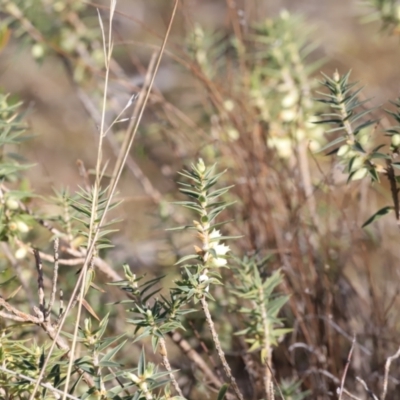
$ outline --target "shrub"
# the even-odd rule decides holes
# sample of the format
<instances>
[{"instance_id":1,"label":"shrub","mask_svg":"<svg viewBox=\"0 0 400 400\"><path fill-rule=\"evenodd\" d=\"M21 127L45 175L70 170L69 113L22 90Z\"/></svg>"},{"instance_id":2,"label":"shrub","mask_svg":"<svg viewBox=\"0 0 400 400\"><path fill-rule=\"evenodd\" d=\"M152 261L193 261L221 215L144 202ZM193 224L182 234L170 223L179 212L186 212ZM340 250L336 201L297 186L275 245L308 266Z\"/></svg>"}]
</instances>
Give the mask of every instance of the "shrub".
<instances>
[{"instance_id":1,"label":"shrub","mask_svg":"<svg viewBox=\"0 0 400 400\"><path fill-rule=\"evenodd\" d=\"M398 321L396 284L379 274L392 262L390 255L378 251L391 237L389 221L379 232L377 219L389 213L399 222L399 170L400 127L387 122L387 115L400 125L400 99L395 100L386 114L373 107L347 73L318 74L324 63L316 55L311 31L303 19L286 11L260 22L245 21L232 3L227 1L233 32L210 31L194 23L178 47L170 36L177 17L179 0L164 6L171 14L165 34L145 69L123 41L117 42L121 14L115 0L100 9L79 1L5 0L0 33L0 49L22 42L38 63L62 62L77 99L96 125L96 144L88 149L96 156L94 162L77 162L81 180L72 189L57 183L54 196L35 191L30 162L21 157L32 127L26 122L33 111L9 95L0 94L0 224L2 272L0 358L0 397L7 399L61 398L78 399L193 399L206 397L221 399L294 399L368 396L383 399L394 390L397 381L389 375L391 364L400 354L395 348ZM127 194L125 168L141 185L154 214L140 226L129 226L126 215ZM150 253L164 251L156 269L128 259L135 240L153 230L165 240L167 251L156 241L150 241ZM164 93L153 84L163 59L168 55L188 86L185 93ZM398 33L398 5L390 1L367 1L369 19L378 18L391 33ZM162 193L136 162L143 152L169 180L169 193ZM137 86L123 67L127 57L122 47L143 74ZM377 195L373 189L386 197L384 207L371 210L364 202ZM140 260L145 259L146 247L144 242L138 244ZM131 91L123 96L116 89L115 82ZM124 236L129 249L117 255ZM343 187L332 178L338 175Z\"/></svg>"}]
</instances>

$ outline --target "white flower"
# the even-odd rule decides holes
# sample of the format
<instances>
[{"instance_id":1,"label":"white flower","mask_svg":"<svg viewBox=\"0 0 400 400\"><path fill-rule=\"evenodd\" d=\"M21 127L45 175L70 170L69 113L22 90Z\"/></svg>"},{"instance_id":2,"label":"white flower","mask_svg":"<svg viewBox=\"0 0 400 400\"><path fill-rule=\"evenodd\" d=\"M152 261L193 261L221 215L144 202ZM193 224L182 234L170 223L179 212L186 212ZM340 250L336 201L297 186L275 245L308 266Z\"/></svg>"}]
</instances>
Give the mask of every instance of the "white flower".
<instances>
[{"instance_id":1,"label":"white flower","mask_svg":"<svg viewBox=\"0 0 400 400\"><path fill-rule=\"evenodd\" d=\"M225 266L227 264L227 260L219 257L220 258L212 258L211 262L213 266L219 268Z\"/></svg>"},{"instance_id":2,"label":"white flower","mask_svg":"<svg viewBox=\"0 0 400 400\"><path fill-rule=\"evenodd\" d=\"M215 246L211 246L212 249L213 247L215 251L218 256L222 255L226 255L229 250L230 252L230 247L223 244L216 244Z\"/></svg>"},{"instance_id":3,"label":"white flower","mask_svg":"<svg viewBox=\"0 0 400 400\"><path fill-rule=\"evenodd\" d=\"M285 108L290 108L292 107L298 102L299 98L298 92L295 90L288 93L288 94L284 96L281 102L282 107Z\"/></svg>"},{"instance_id":4,"label":"white flower","mask_svg":"<svg viewBox=\"0 0 400 400\"><path fill-rule=\"evenodd\" d=\"M20 259L24 259L27 254L27 249L24 247L20 247L15 253L15 258Z\"/></svg>"},{"instance_id":5,"label":"white flower","mask_svg":"<svg viewBox=\"0 0 400 400\"><path fill-rule=\"evenodd\" d=\"M209 240L214 239L209 245L209 248L214 250L217 257L212 257L212 258L211 262L214 267L222 267L226 265L228 261L224 258L218 256L225 256L230 250L229 246L223 245L225 244L220 244L219 241L215 240L217 238L221 237L221 233L217 230L213 230L209 236Z\"/></svg>"},{"instance_id":6,"label":"white flower","mask_svg":"<svg viewBox=\"0 0 400 400\"><path fill-rule=\"evenodd\" d=\"M201 283L208 280L209 278L206 273L203 273L203 274L199 276L199 283ZM206 286L205 291L207 291L208 293L209 289L209 285L207 285L207 288Z\"/></svg>"},{"instance_id":7,"label":"white flower","mask_svg":"<svg viewBox=\"0 0 400 400\"><path fill-rule=\"evenodd\" d=\"M293 109L284 109L286 110L282 110L280 114L280 118L285 122L291 122L296 118L297 114L295 110Z\"/></svg>"},{"instance_id":8,"label":"white flower","mask_svg":"<svg viewBox=\"0 0 400 400\"><path fill-rule=\"evenodd\" d=\"M289 137L271 137L269 138L268 139L268 146L271 148L275 148L279 156L283 158L287 158L291 156L293 154L293 150L292 141Z\"/></svg>"},{"instance_id":9,"label":"white flower","mask_svg":"<svg viewBox=\"0 0 400 400\"><path fill-rule=\"evenodd\" d=\"M210 234L209 237L210 240L213 239L221 237L221 234L219 230L214 229Z\"/></svg>"}]
</instances>

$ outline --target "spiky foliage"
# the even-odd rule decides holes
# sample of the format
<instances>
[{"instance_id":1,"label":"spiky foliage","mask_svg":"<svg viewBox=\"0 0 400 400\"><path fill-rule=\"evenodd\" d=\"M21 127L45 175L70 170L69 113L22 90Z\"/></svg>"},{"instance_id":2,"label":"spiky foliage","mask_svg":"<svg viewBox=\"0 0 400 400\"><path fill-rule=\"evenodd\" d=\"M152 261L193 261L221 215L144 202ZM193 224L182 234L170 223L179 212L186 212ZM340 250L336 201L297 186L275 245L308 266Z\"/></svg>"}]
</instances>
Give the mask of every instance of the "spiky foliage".
<instances>
[{"instance_id":1,"label":"spiky foliage","mask_svg":"<svg viewBox=\"0 0 400 400\"><path fill-rule=\"evenodd\" d=\"M363 88L356 88L356 83L349 83L350 72L341 77L336 71L332 79L324 74L324 80L320 83L328 89L328 93L320 93L323 97L317 100L320 102L328 105L331 111L321 115L322 119L316 123L328 124L334 127L326 131L329 133L338 132L339 134L335 139L330 141L322 150L325 150L330 147L341 144L341 147L333 150L332 153L337 153L340 160L345 166L346 170L349 174L349 181L361 179L368 175L375 181L379 181L379 173L385 172L381 165L375 163L375 159L384 159L389 158L384 154L377 151L383 146L368 149L366 146L371 143L368 139L369 133L368 128L375 124L377 120L370 117L371 109L365 107L367 100L360 101L358 96Z\"/></svg>"},{"instance_id":2,"label":"spiky foliage","mask_svg":"<svg viewBox=\"0 0 400 400\"><path fill-rule=\"evenodd\" d=\"M21 182L20 177L20 173L32 166L21 162L21 157L16 154L16 147L25 139L24 135L25 127L20 111L21 103L16 103L10 100L9 96L0 93L0 181L1 185L0 190L0 239L3 241L11 240L19 238L29 231L32 219L27 213L21 201L27 200L33 196L31 192L19 186ZM5 184L12 184L14 189L9 189Z\"/></svg>"},{"instance_id":3,"label":"spiky foliage","mask_svg":"<svg viewBox=\"0 0 400 400\"><path fill-rule=\"evenodd\" d=\"M154 352L156 351L160 340L168 333L176 329L183 328L181 321L182 317L193 310L182 308L187 302L185 297L181 296L175 289L171 290L169 299L161 295L161 299L153 297L160 291L160 286L158 285L163 277L155 278L142 283L139 282L145 277L137 277L130 269L128 265L124 265L125 280L110 283L110 285L117 286L127 293L131 300L124 300L118 303L125 304L133 304L133 306L128 308L127 311L135 314L135 318L128 318L127 322L135 326L134 334L136 335L135 341L142 340L150 336Z\"/></svg>"},{"instance_id":4,"label":"spiky foliage","mask_svg":"<svg viewBox=\"0 0 400 400\"><path fill-rule=\"evenodd\" d=\"M213 299L209 291L210 284L221 284L220 267L229 268L226 257L231 248L219 241L232 239L234 237L222 236L218 228L227 222L216 222L216 218L231 204L216 199L228 192L229 187L212 190L225 171L215 174L215 165L207 168L201 158L196 165L192 164L191 169L180 172L181 176L187 178L189 183L180 182L180 191L189 197L191 201L181 201L175 203L193 211L198 215L198 219L193 221L193 224L175 229L188 229L196 231L200 246L194 245L195 254L186 255L179 260L177 264L182 264L185 272L185 279L177 283L179 289L186 294L188 299L193 297L196 302L204 296ZM190 259L192 264L187 263Z\"/></svg>"},{"instance_id":5,"label":"spiky foliage","mask_svg":"<svg viewBox=\"0 0 400 400\"><path fill-rule=\"evenodd\" d=\"M283 157L290 157L298 145L305 140L311 141L312 148L317 149L323 141L322 130L311 123L314 107L311 91L315 83L311 75L321 65L322 59L312 64L307 62L307 57L316 49L316 44L309 40L311 29L305 26L304 21L298 16L292 15L286 11L282 11L278 17L258 24L254 27L254 32L251 36L255 43L254 58L255 63L251 79L251 92L253 104L259 109L261 119L266 123L271 123L271 129L267 144L276 150Z\"/></svg>"},{"instance_id":6,"label":"spiky foliage","mask_svg":"<svg viewBox=\"0 0 400 400\"><path fill-rule=\"evenodd\" d=\"M76 81L81 83L90 77L89 68L98 67L102 65L104 57L100 34L96 18L92 18L88 6L79 1L60 1L50 2L43 0L19 1L1 0L2 9L7 15L2 27L4 36L9 37L13 34L17 35L22 43L30 50L33 57L40 62L50 55L55 54L67 60L67 54L70 58L67 63Z\"/></svg>"},{"instance_id":7,"label":"spiky foliage","mask_svg":"<svg viewBox=\"0 0 400 400\"><path fill-rule=\"evenodd\" d=\"M239 265L234 270L237 280L237 284L230 290L244 301L244 305L239 311L245 315L246 328L236 333L238 335L244 335L246 340L250 345L249 351L261 350L261 360L264 362L270 361L272 348L278 343L278 339L292 330L281 328L282 322L278 315L282 308L288 300L288 296L277 295L274 290L283 282L283 278L282 274L279 270L274 272L269 277L261 277L269 272L266 269L268 259L264 259L259 262L254 258L245 257L243 260L236 260Z\"/></svg>"},{"instance_id":8,"label":"spiky foliage","mask_svg":"<svg viewBox=\"0 0 400 400\"><path fill-rule=\"evenodd\" d=\"M283 276L279 270L272 273L269 277L265 277L268 272L266 268L268 262L268 258L257 262L256 256L251 258L246 257L242 260L236 259L238 265L234 270L236 280L235 284L231 289L232 293L236 294L241 300L242 307L238 311L244 315L244 320L245 328L236 333L236 335L243 335L247 343L249 343L249 352L260 351L261 355L261 362L265 365L264 370L264 385L266 389L267 399L269 396L270 388L272 385L272 376L271 372L272 366L272 353L273 347L277 345L279 338L292 330L282 328L282 321L278 316L282 308L288 300L288 296L279 295L275 293L276 288L283 282Z\"/></svg>"},{"instance_id":9,"label":"spiky foliage","mask_svg":"<svg viewBox=\"0 0 400 400\"><path fill-rule=\"evenodd\" d=\"M176 400L186 400L179 396L175 396L171 397L167 388L167 394L162 396L157 395L156 390L159 386L164 386L168 383L168 379L160 379L166 376L169 372L158 372L154 363L146 362L145 352L142 349L137 369L133 372L125 372L124 377L131 382L127 385L138 388L134 396L121 398L121 399L132 400L150 400L154 399L165 400L169 399Z\"/></svg>"},{"instance_id":10,"label":"spiky foliage","mask_svg":"<svg viewBox=\"0 0 400 400\"><path fill-rule=\"evenodd\" d=\"M16 340L12 338L12 333L2 330L0 338L0 396L4 398L14 399L25 398L32 391L35 381L39 374L48 346L40 346L30 340ZM44 387L47 383L52 388L59 388L64 380L65 374L65 365L60 360L62 356L62 352L58 351L53 354L51 362L46 370L45 378L43 379ZM46 399L46 393L53 394L49 389L42 388L41 395ZM8 372L11 371L12 375Z\"/></svg>"},{"instance_id":11,"label":"spiky foliage","mask_svg":"<svg viewBox=\"0 0 400 400\"><path fill-rule=\"evenodd\" d=\"M77 193L75 197L70 199L69 202L71 206L78 214L72 217L77 221L81 223L82 228L79 230L79 234L83 236L86 240L81 245L88 246L88 238L98 227L98 225L105 211L107 200L107 194L108 188L99 191L97 199L94 197L96 192L94 188L90 189L82 189ZM108 236L118 230L108 228L121 220L117 219L114 219L102 225L101 230L98 235L96 246L97 251L108 248L112 246ZM93 211L93 203L96 204L94 223L92 227L91 226L90 222ZM114 203L107 209L110 210L120 203ZM90 232L91 228L94 231Z\"/></svg>"},{"instance_id":12,"label":"spiky foliage","mask_svg":"<svg viewBox=\"0 0 400 400\"><path fill-rule=\"evenodd\" d=\"M399 34L400 18L400 6L397 0L365 0L363 3L370 9L366 17L365 16L366 21L374 21L379 20L382 24L382 28L393 33ZM372 8L374 11L370 11Z\"/></svg>"},{"instance_id":13,"label":"spiky foliage","mask_svg":"<svg viewBox=\"0 0 400 400\"><path fill-rule=\"evenodd\" d=\"M395 174L395 169L399 168L399 164L393 160L397 158L398 147L400 142L399 127L395 126L386 130L386 134L391 137L391 151L385 154L380 150L386 145L382 144L373 147L369 129L379 121L371 117L372 109L366 107L367 100L360 101L358 96L363 88L356 88L356 83L349 83L350 72L341 77L337 71L332 78L325 75L322 84L328 89L328 93L319 93L324 96L317 100L329 106L330 112L321 115L322 119L316 123L334 126L326 133L334 133L338 136L329 142L322 150L336 146L329 154L336 154L348 175L348 181L361 179L369 175L373 182L380 182L380 175L386 176L390 184L393 206L386 206L375 213L362 225L366 226L394 209L397 222L399 220L398 179ZM397 108L396 112L388 111L399 124L400 117L398 109L400 102L393 102Z\"/></svg>"},{"instance_id":14,"label":"spiky foliage","mask_svg":"<svg viewBox=\"0 0 400 400\"><path fill-rule=\"evenodd\" d=\"M302 391L301 388L301 381L289 380L283 380L281 383L281 392L285 400L303 400L308 398L312 395L312 391L310 390Z\"/></svg>"}]
</instances>

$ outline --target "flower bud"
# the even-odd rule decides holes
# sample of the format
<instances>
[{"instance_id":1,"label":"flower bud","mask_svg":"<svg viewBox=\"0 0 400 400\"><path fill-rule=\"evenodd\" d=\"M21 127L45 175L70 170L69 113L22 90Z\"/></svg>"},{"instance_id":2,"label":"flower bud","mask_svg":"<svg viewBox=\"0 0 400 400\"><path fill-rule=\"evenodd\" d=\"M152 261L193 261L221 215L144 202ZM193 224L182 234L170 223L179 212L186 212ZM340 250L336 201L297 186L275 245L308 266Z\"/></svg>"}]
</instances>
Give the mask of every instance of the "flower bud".
<instances>
[{"instance_id":1,"label":"flower bud","mask_svg":"<svg viewBox=\"0 0 400 400\"><path fill-rule=\"evenodd\" d=\"M281 102L282 107L285 108L289 108L294 106L298 101L299 97L297 91L292 91L285 96L284 96Z\"/></svg>"},{"instance_id":2,"label":"flower bud","mask_svg":"<svg viewBox=\"0 0 400 400\"><path fill-rule=\"evenodd\" d=\"M399 147L400 145L400 134L394 134L393 136L392 134L391 140L391 144L395 147Z\"/></svg>"},{"instance_id":3,"label":"flower bud","mask_svg":"<svg viewBox=\"0 0 400 400\"><path fill-rule=\"evenodd\" d=\"M200 158L197 164L197 166L196 166L199 171L199 172L204 173L206 169L204 162L201 158Z\"/></svg>"},{"instance_id":4,"label":"flower bud","mask_svg":"<svg viewBox=\"0 0 400 400\"><path fill-rule=\"evenodd\" d=\"M125 374L126 378L131 379L134 383L138 383L140 380L138 376L132 373L127 373Z\"/></svg>"},{"instance_id":5,"label":"flower bud","mask_svg":"<svg viewBox=\"0 0 400 400\"><path fill-rule=\"evenodd\" d=\"M353 175L351 179L352 181L363 179L368 173L368 169L364 167L356 171Z\"/></svg>"},{"instance_id":6,"label":"flower bud","mask_svg":"<svg viewBox=\"0 0 400 400\"><path fill-rule=\"evenodd\" d=\"M9 230L12 231L16 231L18 228L17 223L12 221L12 223L11 221L8 225Z\"/></svg>"},{"instance_id":7,"label":"flower bud","mask_svg":"<svg viewBox=\"0 0 400 400\"><path fill-rule=\"evenodd\" d=\"M344 145L342 145L339 149L337 153L338 156L340 157L345 155L349 152L350 148L350 146L346 144Z\"/></svg>"},{"instance_id":8,"label":"flower bud","mask_svg":"<svg viewBox=\"0 0 400 400\"><path fill-rule=\"evenodd\" d=\"M25 258L27 254L27 249L24 247L20 247L15 253L15 258L20 260L21 259Z\"/></svg>"},{"instance_id":9,"label":"flower bud","mask_svg":"<svg viewBox=\"0 0 400 400\"><path fill-rule=\"evenodd\" d=\"M33 45L32 48L31 53L32 51L32 55L35 59L39 59L43 57L45 52L42 44L37 43Z\"/></svg>"},{"instance_id":10,"label":"flower bud","mask_svg":"<svg viewBox=\"0 0 400 400\"><path fill-rule=\"evenodd\" d=\"M351 171L353 171L357 170L363 166L364 164L364 158L359 156L356 156L353 161L351 165Z\"/></svg>"},{"instance_id":11,"label":"flower bud","mask_svg":"<svg viewBox=\"0 0 400 400\"><path fill-rule=\"evenodd\" d=\"M13 198L8 198L6 202L6 207L11 210L17 210L19 208L19 204L18 201Z\"/></svg>"},{"instance_id":12,"label":"flower bud","mask_svg":"<svg viewBox=\"0 0 400 400\"><path fill-rule=\"evenodd\" d=\"M21 233L27 233L29 231L29 227L25 222L21 221L18 221L16 222L17 228Z\"/></svg>"}]
</instances>

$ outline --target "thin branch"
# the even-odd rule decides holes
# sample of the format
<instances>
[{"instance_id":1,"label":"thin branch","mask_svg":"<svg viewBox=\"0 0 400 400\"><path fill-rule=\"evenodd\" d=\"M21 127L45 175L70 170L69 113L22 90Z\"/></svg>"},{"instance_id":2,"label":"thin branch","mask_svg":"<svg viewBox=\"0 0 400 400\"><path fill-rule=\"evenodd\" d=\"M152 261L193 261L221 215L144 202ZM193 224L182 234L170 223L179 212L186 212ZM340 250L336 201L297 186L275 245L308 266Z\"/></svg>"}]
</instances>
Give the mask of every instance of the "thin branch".
<instances>
[{"instance_id":1,"label":"thin branch","mask_svg":"<svg viewBox=\"0 0 400 400\"><path fill-rule=\"evenodd\" d=\"M160 338L159 342L160 348L160 354L162 358L163 365L164 365L169 374L168 375L176 391L179 396L184 397L181 389L177 381L176 380L174 375L170 364L168 358L166 343L164 338Z\"/></svg>"},{"instance_id":2,"label":"thin branch","mask_svg":"<svg viewBox=\"0 0 400 400\"><path fill-rule=\"evenodd\" d=\"M38 274L38 284L39 306L41 313L42 311L43 317L45 317L46 310L45 303L44 291L43 274L43 265L40 256L39 252L37 249L33 249L33 251L35 258L35 262Z\"/></svg>"},{"instance_id":3,"label":"thin branch","mask_svg":"<svg viewBox=\"0 0 400 400\"><path fill-rule=\"evenodd\" d=\"M112 179L110 185L110 190L118 176L118 172L125 164L130 166L131 171L134 173L138 180L139 176L136 176L138 169L133 161L129 162L127 161L132 158L129 155L124 159L128 148L136 132L134 128L140 112L146 99L146 90L147 92L151 82L151 79L154 73L156 57L154 52L150 60L146 75L144 81L143 86L136 103L133 112L127 131L125 135L124 140L120 148L117 160L112 175ZM109 139L111 145L112 139ZM150 191L150 193L155 194ZM143 186L146 187L147 185Z\"/></svg>"},{"instance_id":4,"label":"thin branch","mask_svg":"<svg viewBox=\"0 0 400 400\"><path fill-rule=\"evenodd\" d=\"M399 190L397 187L397 183L395 174L392 162L391 160L386 160L386 166L385 173L388 179L390 186L391 194L394 206L396 220L397 224L400 228L400 211L399 194Z\"/></svg>"},{"instance_id":5,"label":"thin branch","mask_svg":"<svg viewBox=\"0 0 400 400\"><path fill-rule=\"evenodd\" d=\"M275 398L274 397L273 387L273 383L274 383L280 396L282 400L285 400L284 396L280 387L271 369L270 365L266 364L266 367L270 369L272 380L273 378L273 382L271 380L272 395L271 399Z\"/></svg>"},{"instance_id":6,"label":"thin branch","mask_svg":"<svg viewBox=\"0 0 400 400\"><path fill-rule=\"evenodd\" d=\"M33 379L27 376L17 372L8 369L0 365L0 370L6 373L14 376L21 379L26 380L32 383L36 383L36 380ZM49 390L54 393L62 395L64 393L60 390L55 388L50 384L41 382L40 385L44 388ZM68 393L66 397L72 400L78 400L80 399L76 397L69 394Z\"/></svg>"},{"instance_id":7,"label":"thin branch","mask_svg":"<svg viewBox=\"0 0 400 400\"><path fill-rule=\"evenodd\" d=\"M192 348L188 341L186 341L178 331L176 331L169 334L170 337L177 346L179 346L182 351L193 363L197 365L197 366L209 380L209 381L218 388L222 387L222 382L220 380L210 368L197 351Z\"/></svg>"},{"instance_id":8,"label":"thin branch","mask_svg":"<svg viewBox=\"0 0 400 400\"><path fill-rule=\"evenodd\" d=\"M339 395L338 400L341 400L343 392L345 381L350 363L356 340L356 338L354 334L352 344L349 352L348 355L343 373L341 381L341 385L339 391Z\"/></svg>"},{"instance_id":9,"label":"thin branch","mask_svg":"<svg viewBox=\"0 0 400 400\"><path fill-rule=\"evenodd\" d=\"M385 365L385 369L384 380L381 397L381 400L385 400L387 392L388 380L390 368L392 361L400 357L400 346L399 348L395 354L387 358Z\"/></svg>"},{"instance_id":10,"label":"thin branch","mask_svg":"<svg viewBox=\"0 0 400 400\"><path fill-rule=\"evenodd\" d=\"M261 317L263 325L263 332L264 336L263 345L265 353L265 357L264 362L265 362L264 387L266 394L266 399L271 400L271 392L270 388L272 384L272 378L271 380L272 372L270 369L271 361L271 354L270 335L268 317L267 310L265 305L265 301L264 290L263 286L260 286L259 291L259 303L261 311Z\"/></svg>"},{"instance_id":11,"label":"thin branch","mask_svg":"<svg viewBox=\"0 0 400 400\"><path fill-rule=\"evenodd\" d=\"M375 400L379 400L377 396L371 391L364 380L359 377L356 377L356 380L361 383L367 393L371 399Z\"/></svg>"},{"instance_id":12,"label":"thin branch","mask_svg":"<svg viewBox=\"0 0 400 400\"><path fill-rule=\"evenodd\" d=\"M347 390L345 389L343 389L343 392L350 398L354 400L362 400L362 399L354 395Z\"/></svg>"},{"instance_id":13,"label":"thin branch","mask_svg":"<svg viewBox=\"0 0 400 400\"><path fill-rule=\"evenodd\" d=\"M7 313L3 311L0 311L0 317L2 317L4 319L9 319L18 322L26 322L26 321L23 317L14 315L12 314ZM29 322L31 322L30 320Z\"/></svg>"},{"instance_id":14,"label":"thin branch","mask_svg":"<svg viewBox=\"0 0 400 400\"><path fill-rule=\"evenodd\" d=\"M27 322L39 325L42 321L42 319L30 315L18 310L9 304L5 299L0 296L0 307L4 308L11 314L22 320L23 322Z\"/></svg>"},{"instance_id":15,"label":"thin branch","mask_svg":"<svg viewBox=\"0 0 400 400\"><path fill-rule=\"evenodd\" d=\"M230 367L226 360L224 352L222 349L221 344L212 319L205 296L200 299L202 306L206 319L208 325L219 357L222 363L224 370L233 389L236 395L239 400L245 400L239 388L233 375Z\"/></svg>"},{"instance_id":16,"label":"thin branch","mask_svg":"<svg viewBox=\"0 0 400 400\"><path fill-rule=\"evenodd\" d=\"M41 327L57 346L59 349L63 350L68 354L70 350L69 346L62 337L56 336L56 331L52 324L47 321L44 321L42 311L36 308L37 314L41 317L35 317L29 314L20 311L11 305L4 299L0 295L0 307L4 308L9 312L7 313L0 311L0 315L4 318L8 318L15 321L19 322L28 323L34 324ZM91 388L94 384L92 378L82 370L79 368L76 370L82 375L83 379Z\"/></svg>"},{"instance_id":17,"label":"thin branch","mask_svg":"<svg viewBox=\"0 0 400 400\"><path fill-rule=\"evenodd\" d=\"M53 275L52 288L51 295L50 299L45 318L50 318L51 311L54 305L57 288L58 275L59 261L59 239L57 236L54 241L54 266Z\"/></svg>"},{"instance_id":18,"label":"thin branch","mask_svg":"<svg viewBox=\"0 0 400 400\"><path fill-rule=\"evenodd\" d=\"M220 379L223 379L220 369L217 365L209 350L209 349L202 339L198 331L194 325L192 321L188 321L189 324L193 332L205 354L206 354L213 368L214 368ZM221 382L220 387L222 384Z\"/></svg>"}]
</instances>

